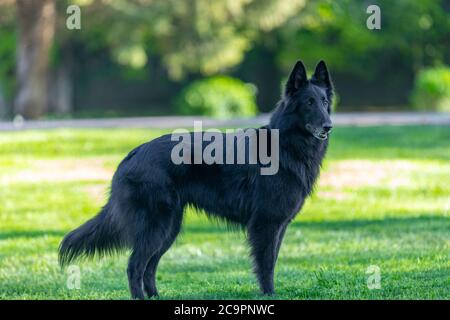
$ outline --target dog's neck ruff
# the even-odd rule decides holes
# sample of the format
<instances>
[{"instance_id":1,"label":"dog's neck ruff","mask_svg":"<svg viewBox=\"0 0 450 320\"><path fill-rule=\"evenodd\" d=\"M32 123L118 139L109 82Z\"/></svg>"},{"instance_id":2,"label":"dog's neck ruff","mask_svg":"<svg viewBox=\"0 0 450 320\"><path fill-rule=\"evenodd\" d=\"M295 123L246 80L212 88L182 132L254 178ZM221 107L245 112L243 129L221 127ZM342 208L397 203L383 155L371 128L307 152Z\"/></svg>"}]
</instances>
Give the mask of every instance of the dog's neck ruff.
<instances>
[{"instance_id":1,"label":"dog's neck ruff","mask_svg":"<svg viewBox=\"0 0 450 320\"><path fill-rule=\"evenodd\" d=\"M312 192L315 183L319 175L320 167L328 146L328 138L324 140L319 140L306 130L304 130L286 120L289 116L286 112L285 101L280 101L267 127L271 129L279 129L279 152L280 168L288 171L296 177L299 184L303 185L303 189L305 197Z\"/></svg>"}]
</instances>

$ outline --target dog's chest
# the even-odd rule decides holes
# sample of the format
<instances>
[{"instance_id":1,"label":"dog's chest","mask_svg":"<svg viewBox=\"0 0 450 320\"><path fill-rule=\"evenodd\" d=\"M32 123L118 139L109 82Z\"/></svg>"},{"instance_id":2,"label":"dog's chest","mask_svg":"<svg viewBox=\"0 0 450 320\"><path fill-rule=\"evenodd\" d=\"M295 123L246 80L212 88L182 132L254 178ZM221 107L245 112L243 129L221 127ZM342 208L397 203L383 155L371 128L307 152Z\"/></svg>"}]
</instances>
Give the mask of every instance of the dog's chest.
<instances>
[{"instance_id":1,"label":"dog's chest","mask_svg":"<svg viewBox=\"0 0 450 320\"><path fill-rule=\"evenodd\" d=\"M258 196L258 209L262 211L267 211L273 215L273 213L283 218L292 218L299 212L303 205L305 199L304 190L295 177L291 175L282 175L279 176L269 177L261 183L257 192Z\"/></svg>"}]
</instances>

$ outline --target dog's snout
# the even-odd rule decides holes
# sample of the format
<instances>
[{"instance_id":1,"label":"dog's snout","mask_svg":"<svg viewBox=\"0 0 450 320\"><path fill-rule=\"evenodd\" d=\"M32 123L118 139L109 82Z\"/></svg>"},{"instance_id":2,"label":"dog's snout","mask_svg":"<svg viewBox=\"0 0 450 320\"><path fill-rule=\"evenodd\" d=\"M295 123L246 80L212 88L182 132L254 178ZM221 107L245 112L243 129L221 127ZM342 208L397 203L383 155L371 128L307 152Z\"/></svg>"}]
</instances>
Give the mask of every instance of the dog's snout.
<instances>
[{"instance_id":1,"label":"dog's snout","mask_svg":"<svg viewBox=\"0 0 450 320\"><path fill-rule=\"evenodd\" d=\"M323 130L327 133L330 132L333 127L331 123L327 123L322 126Z\"/></svg>"}]
</instances>

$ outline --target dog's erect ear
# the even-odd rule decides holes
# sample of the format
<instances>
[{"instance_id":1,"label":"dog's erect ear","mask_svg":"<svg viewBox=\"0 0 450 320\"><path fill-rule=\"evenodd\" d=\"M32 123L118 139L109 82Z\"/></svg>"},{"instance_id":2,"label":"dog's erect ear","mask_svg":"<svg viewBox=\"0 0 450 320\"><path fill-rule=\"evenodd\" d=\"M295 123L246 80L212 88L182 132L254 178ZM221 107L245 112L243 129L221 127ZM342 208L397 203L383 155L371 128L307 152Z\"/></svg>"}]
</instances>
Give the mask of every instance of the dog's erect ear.
<instances>
[{"instance_id":1,"label":"dog's erect ear","mask_svg":"<svg viewBox=\"0 0 450 320\"><path fill-rule=\"evenodd\" d=\"M304 65L301 60L297 61L290 75L286 84L285 93L285 95L291 95L295 93L301 86L307 83L307 79L306 70Z\"/></svg>"},{"instance_id":2,"label":"dog's erect ear","mask_svg":"<svg viewBox=\"0 0 450 320\"><path fill-rule=\"evenodd\" d=\"M317 65L314 73L311 79L312 83L321 87L325 88L330 95L331 95L332 89L332 82L326 65L324 61L322 59Z\"/></svg>"}]
</instances>

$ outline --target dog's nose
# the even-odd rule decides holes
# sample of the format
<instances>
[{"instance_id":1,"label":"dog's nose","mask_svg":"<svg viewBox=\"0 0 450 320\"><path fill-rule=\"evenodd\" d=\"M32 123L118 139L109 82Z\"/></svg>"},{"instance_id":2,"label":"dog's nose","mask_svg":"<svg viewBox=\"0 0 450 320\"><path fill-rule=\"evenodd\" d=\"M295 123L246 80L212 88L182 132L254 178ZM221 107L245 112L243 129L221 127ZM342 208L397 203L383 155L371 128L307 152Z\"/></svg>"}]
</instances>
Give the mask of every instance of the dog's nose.
<instances>
[{"instance_id":1,"label":"dog's nose","mask_svg":"<svg viewBox=\"0 0 450 320\"><path fill-rule=\"evenodd\" d=\"M323 125L323 130L327 133L329 133L333 127L331 123L328 123Z\"/></svg>"}]
</instances>

